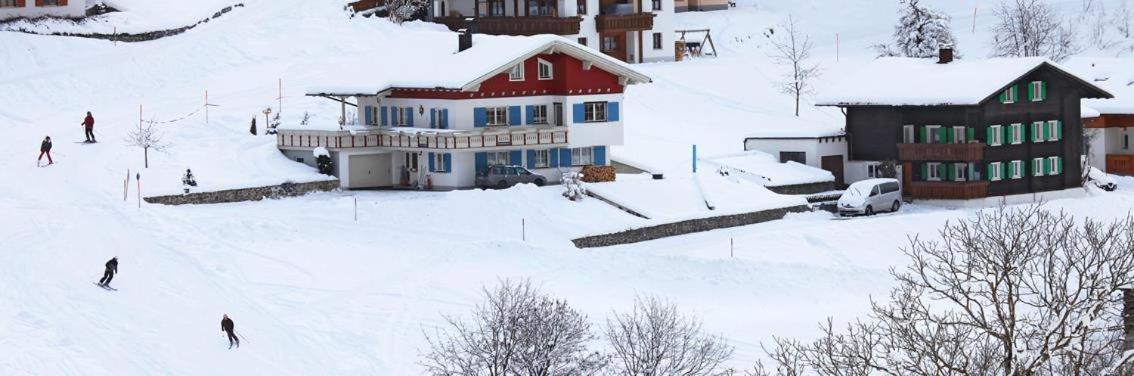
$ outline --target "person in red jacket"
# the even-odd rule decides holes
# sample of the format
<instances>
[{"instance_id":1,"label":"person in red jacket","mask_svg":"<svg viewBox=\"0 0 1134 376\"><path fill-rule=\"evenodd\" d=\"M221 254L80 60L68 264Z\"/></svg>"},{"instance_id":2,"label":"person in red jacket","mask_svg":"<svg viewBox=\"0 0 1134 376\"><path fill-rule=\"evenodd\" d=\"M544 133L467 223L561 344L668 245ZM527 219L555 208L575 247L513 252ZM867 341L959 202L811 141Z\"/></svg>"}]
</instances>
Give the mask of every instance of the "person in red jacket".
<instances>
[{"instance_id":1,"label":"person in red jacket","mask_svg":"<svg viewBox=\"0 0 1134 376\"><path fill-rule=\"evenodd\" d=\"M82 124L85 128L86 142L97 142L94 135L93 130L94 125L95 121L90 111L88 111L86 116Z\"/></svg>"}]
</instances>

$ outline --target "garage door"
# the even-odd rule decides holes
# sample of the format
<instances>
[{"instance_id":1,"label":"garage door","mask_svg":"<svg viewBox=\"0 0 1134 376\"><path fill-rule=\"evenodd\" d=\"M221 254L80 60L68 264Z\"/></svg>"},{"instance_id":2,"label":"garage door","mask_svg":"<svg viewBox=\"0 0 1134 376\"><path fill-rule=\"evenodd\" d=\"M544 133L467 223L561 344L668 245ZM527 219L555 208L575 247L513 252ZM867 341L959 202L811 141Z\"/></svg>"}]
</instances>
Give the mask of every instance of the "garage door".
<instances>
[{"instance_id":1,"label":"garage door","mask_svg":"<svg viewBox=\"0 0 1134 376\"><path fill-rule=\"evenodd\" d=\"M388 187L392 185L391 164L391 154L374 154L372 155L351 155L348 162L349 166L348 188L361 188Z\"/></svg>"},{"instance_id":2,"label":"garage door","mask_svg":"<svg viewBox=\"0 0 1134 376\"><path fill-rule=\"evenodd\" d=\"M821 157L821 168L830 172L834 175L836 187L841 188L845 185L844 180L844 174L843 155L834 155L832 156L825 156Z\"/></svg>"}]
</instances>

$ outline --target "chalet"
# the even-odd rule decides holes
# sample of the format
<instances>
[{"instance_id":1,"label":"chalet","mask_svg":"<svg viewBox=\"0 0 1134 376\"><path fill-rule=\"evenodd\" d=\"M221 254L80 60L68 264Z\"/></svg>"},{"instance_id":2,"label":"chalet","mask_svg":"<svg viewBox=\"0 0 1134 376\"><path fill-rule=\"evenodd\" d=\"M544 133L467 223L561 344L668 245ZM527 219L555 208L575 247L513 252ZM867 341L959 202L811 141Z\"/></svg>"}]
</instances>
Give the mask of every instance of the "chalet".
<instances>
[{"instance_id":1,"label":"chalet","mask_svg":"<svg viewBox=\"0 0 1134 376\"><path fill-rule=\"evenodd\" d=\"M730 8L730 0L675 0L675 12L700 11L705 11L724 10Z\"/></svg>"},{"instance_id":2,"label":"chalet","mask_svg":"<svg viewBox=\"0 0 1134 376\"><path fill-rule=\"evenodd\" d=\"M1081 187L1083 143L1080 101L1084 98L1111 98L1111 94L1043 58L1011 58L953 61L951 49L943 49L939 59L881 58L871 63L861 72L834 87L816 102L821 106L838 106L845 112L849 160L855 161L895 161L899 166L905 194L914 199L973 199L1060 190Z\"/></svg>"},{"instance_id":3,"label":"chalet","mask_svg":"<svg viewBox=\"0 0 1134 376\"><path fill-rule=\"evenodd\" d=\"M35 18L48 16L52 17L69 18L78 18L86 16L86 0L0 0L0 20L4 20L16 18Z\"/></svg>"},{"instance_id":4,"label":"chalet","mask_svg":"<svg viewBox=\"0 0 1134 376\"><path fill-rule=\"evenodd\" d=\"M1066 66L1116 96L1111 99L1084 99L1083 106L1095 111L1091 113L1084 112L1083 116L1088 160L1090 165L1112 174L1127 175L1134 175L1134 148L1130 139L1134 137L1134 73L1130 68L1134 66L1134 58L1090 58L1082 57L1069 60Z\"/></svg>"},{"instance_id":5,"label":"chalet","mask_svg":"<svg viewBox=\"0 0 1134 376\"><path fill-rule=\"evenodd\" d=\"M520 165L548 177L547 183L557 182L565 171L576 171L587 165L609 165L609 146L623 143L623 92L627 85L650 82L650 78L618 60L558 36L504 37L461 34L456 54L406 64L419 65L416 70L385 75L380 82L310 88L307 95L327 98L357 107L359 125L338 130L306 129L302 126L282 127L277 136L278 148L291 158L309 163L313 148L327 148L337 166L337 173L344 188L415 187L442 190L474 187L476 173L492 165Z\"/></svg>"},{"instance_id":6,"label":"chalet","mask_svg":"<svg viewBox=\"0 0 1134 376\"><path fill-rule=\"evenodd\" d=\"M493 35L526 35L549 34L562 36L583 45L596 49L621 61L634 63L675 60L673 16L675 9L674 0L446 0L432 0L432 21L445 25L455 31L468 28L475 32Z\"/></svg>"}]
</instances>

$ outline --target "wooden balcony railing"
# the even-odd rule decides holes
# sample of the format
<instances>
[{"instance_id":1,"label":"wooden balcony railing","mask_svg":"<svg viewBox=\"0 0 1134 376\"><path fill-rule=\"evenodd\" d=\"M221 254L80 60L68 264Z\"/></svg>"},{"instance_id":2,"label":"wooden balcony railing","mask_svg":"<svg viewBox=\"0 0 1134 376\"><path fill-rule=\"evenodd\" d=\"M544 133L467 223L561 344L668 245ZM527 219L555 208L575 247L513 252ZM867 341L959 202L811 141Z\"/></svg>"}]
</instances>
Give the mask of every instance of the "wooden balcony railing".
<instances>
[{"instance_id":1,"label":"wooden balcony railing","mask_svg":"<svg viewBox=\"0 0 1134 376\"><path fill-rule=\"evenodd\" d=\"M427 130L411 132L402 132L397 130L383 129L362 132L332 131L279 130L277 134L277 147L285 149L312 149L318 147L323 147L336 150L370 148L383 148L399 150L470 150L520 146L565 146L568 142L568 132L566 127L553 127L549 128L528 128L493 130L431 132Z\"/></svg>"},{"instance_id":2,"label":"wooden balcony railing","mask_svg":"<svg viewBox=\"0 0 1134 376\"><path fill-rule=\"evenodd\" d=\"M1111 154L1107 154L1105 162L1106 172L1111 174L1122 175L1134 175L1134 155Z\"/></svg>"},{"instance_id":3,"label":"wooden balcony railing","mask_svg":"<svg viewBox=\"0 0 1134 376\"><path fill-rule=\"evenodd\" d=\"M541 34L570 35L579 34L582 17L561 17L540 16L536 17L475 17L475 28L477 33L496 35L520 35L527 36ZM434 22L443 24L453 31L468 27L465 17L435 17Z\"/></svg>"},{"instance_id":4,"label":"wooden balcony railing","mask_svg":"<svg viewBox=\"0 0 1134 376\"><path fill-rule=\"evenodd\" d=\"M985 144L981 143L965 143L963 144L898 144L898 159L902 161L978 161L983 160L984 155Z\"/></svg>"},{"instance_id":5,"label":"wooden balcony railing","mask_svg":"<svg viewBox=\"0 0 1134 376\"><path fill-rule=\"evenodd\" d=\"M987 197L989 182L985 181L955 182L935 182L917 181L909 183L905 190L908 196L917 199L968 199L983 198Z\"/></svg>"},{"instance_id":6,"label":"wooden balcony railing","mask_svg":"<svg viewBox=\"0 0 1134 376\"><path fill-rule=\"evenodd\" d=\"M596 15L595 19L597 31L602 32L625 31L636 31L651 30L653 27L653 20L656 14L650 13L630 13L632 14L604 15L605 14Z\"/></svg>"}]
</instances>

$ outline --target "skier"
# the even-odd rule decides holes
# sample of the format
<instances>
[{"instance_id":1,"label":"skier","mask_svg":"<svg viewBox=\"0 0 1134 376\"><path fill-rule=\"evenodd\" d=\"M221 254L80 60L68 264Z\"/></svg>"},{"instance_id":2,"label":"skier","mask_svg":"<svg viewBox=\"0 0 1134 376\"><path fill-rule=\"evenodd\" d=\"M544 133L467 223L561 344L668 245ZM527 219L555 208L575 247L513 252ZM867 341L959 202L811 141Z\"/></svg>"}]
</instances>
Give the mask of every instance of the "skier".
<instances>
[{"instance_id":1,"label":"skier","mask_svg":"<svg viewBox=\"0 0 1134 376\"><path fill-rule=\"evenodd\" d=\"M37 166L46 154L49 161L48 165L54 164L50 153L52 147L52 143L51 139L48 135L41 143L40 154L37 160Z\"/></svg>"},{"instance_id":2,"label":"skier","mask_svg":"<svg viewBox=\"0 0 1134 376\"><path fill-rule=\"evenodd\" d=\"M191 187L196 187L197 183L190 169L188 169L182 179L184 189L185 193L189 193Z\"/></svg>"},{"instance_id":3,"label":"skier","mask_svg":"<svg viewBox=\"0 0 1134 376\"><path fill-rule=\"evenodd\" d=\"M238 349L240 345L239 342L239 338L235 335L234 330L234 323L225 313L221 322L222 331L226 333L230 344L229 349L231 349L234 343Z\"/></svg>"},{"instance_id":4,"label":"skier","mask_svg":"<svg viewBox=\"0 0 1134 376\"><path fill-rule=\"evenodd\" d=\"M109 287L109 284L117 272L117 268L118 262L116 256L106 262L104 276L99 280L99 285L103 287Z\"/></svg>"},{"instance_id":5,"label":"skier","mask_svg":"<svg viewBox=\"0 0 1134 376\"><path fill-rule=\"evenodd\" d=\"M94 125L95 121L90 111L88 111L86 116L82 124L85 128L86 142L91 143L97 142L94 135L93 130Z\"/></svg>"}]
</instances>

